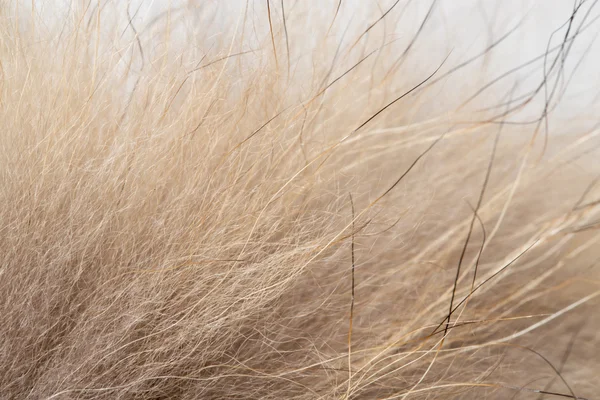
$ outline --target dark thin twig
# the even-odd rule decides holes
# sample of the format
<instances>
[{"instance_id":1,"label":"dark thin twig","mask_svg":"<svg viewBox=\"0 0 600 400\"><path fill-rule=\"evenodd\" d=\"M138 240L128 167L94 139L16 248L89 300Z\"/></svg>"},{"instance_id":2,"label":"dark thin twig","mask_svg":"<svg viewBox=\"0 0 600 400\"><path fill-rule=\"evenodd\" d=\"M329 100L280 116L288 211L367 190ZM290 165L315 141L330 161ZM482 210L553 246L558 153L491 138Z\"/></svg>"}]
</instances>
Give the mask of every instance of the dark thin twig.
<instances>
[{"instance_id":1,"label":"dark thin twig","mask_svg":"<svg viewBox=\"0 0 600 400\"><path fill-rule=\"evenodd\" d=\"M355 233L354 229L355 223L355 212L353 200L351 193L349 193L350 200L352 212L352 223L351 246L351 294L350 315L349 320L348 343L348 384L347 399L351 389L351 378L352 374L351 365L352 333L355 296Z\"/></svg>"},{"instance_id":2,"label":"dark thin twig","mask_svg":"<svg viewBox=\"0 0 600 400\"><path fill-rule=\"evenodd\" d=\"M563 383L568 390L571 396L568 396L574 399L581 399L577 396L576 396L573 390L562 375L558 368L557 368L543 355L537 351L530 347L514 344L509 344L509 345L529 351L533 353L542 359L547 364L553 369L557 376ZM545 393L545 390L540 390L539 393L545 394L553 394L549 392Z\"/></svg>"},{"instance_id":3,"label":"dark thin twig","mask_svg":"<svg viewBox=\"0 0 600 400\"><path fill-rule=\"evenodd\" d=\"M270 1L266 0L267 6L268 18L271 38L273 50L277 71L279 68L278 63L278 59L276 49L274 36L272 22L271 16Z\"/></svg>"},{"instance_id":4,"label":"dark thin twig","mask_svg":"<svg viewBox=\"0 0 600 400\"><path fill-rule=\"evenodd\" d=\"M587 196L600 180L600 174L594 178L587 187L584 191L574 207L573 206L573 211L583 208L587 206L587 204L591 204L593 203L589 203L582 205L583 202Z\"/></svg>"},{"instance_id":5,"label":"dark thin twig","mask_svg":"<svg viewBox=\"0 0 600 400\"><path fill-rule=\"evenodd\" d=\"M335 13L331 23L330 24L329 28L328 28L326 36L328 36L331 29L338 15L342 2L342 0L339 0L337 5Z\"/></svg>"},{"instance_id":6,"label":"dark thin twig","mask_svg":"<svg viewBox=\"0 0 600 400\"><path fill-rule=\"evenodd\" d=\"M583 397L578 397L568 394L543 390L523 387L519 387L504 385L499 386L504 388L518 391L522 391L541 394L559 397L568 398L576 400L590 400Z\"/></svg>"},{"instance_id":7,"label":"dark thin twig","mask_svg":"<svg viewBox=\"0 0 600 400\"><path fill-rule=\"evenodd\" d=\"M285 37L287 56L287 74L289 78L290 70L290 55L289 40L287 26L285 11L284 4L284 0L281 0L281 7Z\"/></svg>"},{"instance_id":8,"label":"dark thin twig","mask_svg":"<svg viewBox=\"0 0 600 400\"><path fill-rule=\"evenodd\" d=\"M462 300L451 310L451 314L453 313L461 306L479 289L504 271L513 264L535 246L541 239L537 239L520 253L511 260L505 265L493 274L478 285ZM447 321L447 316L437 326L432 333L432 335L436 333L439 328Z\"/></svg>"},{"instance_id":9,"label":"dark thin twig","mask_svg":"<svg viewBox=\"0 0 600 400\"><path fill-rule=\"evenodd\" d=\"M436 69L427 77L419 83L390 102L383 107L353 130L352 134L356 132L365 126L383 112L397 102L415 91L429 81L440 69L444 64L448 58L450 54L448 54Z\"/></svg>"},{"instance_id":10,"label":"dark thin twig","mask_svg":"<svg viewBox=\"0 0 600 400\"><path fill-rule=\"evenodd\" d=\"M444 60L440 64L431 74L419 83L390 102L376 112L368 118L356 128L343 138L328 151L333 150L336 146L342 143L361 129L394 104L412 93L418 89L431 79L436 74L446 61L450 54L448 54ZM424 152L419 155L409 167L388 190L371 203L369 207L373 206L385 196L407 175L423 156L427 153L445 136L446 132L445 132L428 147ZM332 153L328 153L330 154L323 160L319 166L319 169L328 160Z\"/></svg>"},{"instance_id":11,"label":"dark thin twig","mask_svg":"<svg viewBox=\"0 0 600 400\"><path fill-rule=\"evenodd\" d=\"M384 19L392 10L398 4L400 0L396 0L396 1L388 10L384 12L380 18L379 18L368 27L357 39L352 47L354 47L362 38L365 35L376 25Z\"/></svg>"},{"instance_id":12,"label":"dark thin twig","mask_svg":"<svg viewBox=\"0 0 600 400\"><path fill-rule=\"evenodd\" d=\"M482 186L476 206L473 211L473 215L470 224L467 236L464 243L459 260L453 285L453 287L447 320L448 323L444 330L444 337L448 330L448 326L450 325L453 306L459 278L462 265L472 233L475 221L477 217L478 211L480 209L486 189L488 185L494 161L502 126L500 126L495 137L493 146L485 177ZM473 284L471 290L473 289L477 270L476 268L473 280Z\"/></svg>"},{"instance_id":13,"label":"dark thin twig","mask_svg":"<svg viewBox=\"0 0 600 400\"><path fill-rule=\"evenodd\" d=\"M578 335L585 324L581 324L581 325L573 334L569 342L561 360L557 373L561 374L564 367L572 351L575 342ZM551 381L547 383L543 390L546 391L550 389L557 377L554 377ZM537 398L540 400L545 396L542 394Z\"/></svg>"},{"instance_id":14,"label":"dark thin twig","mask_svg":"<svg viewBox=\"0 0 600 400\"><path fill-rule=\"evenodd\" d=\"M192 73L201 69L203 69L221 61L234 57L254 52L254 50L247 50L249 51L245 51L232 54L219 58L204 65L198 66L188 72L188 75ZM200 60L202 61L206 56L206 55Z\"/></svg>"},{"instance_id":15,"label":"dark thin twig","mask_svg":"<svg viewBox=\"0 0 600 400\"><path fill-rule=\"evenodd\" d=\"M473 290L475 286L476 279L481 257L486 243L487 235L484 223L479 215L477 209L473 208L471 204L467 202L472 211L476 218L480 226L482 233L482 242L475 262L473 278L471 286L471 290Z\"/></svg>"}]
</instances>

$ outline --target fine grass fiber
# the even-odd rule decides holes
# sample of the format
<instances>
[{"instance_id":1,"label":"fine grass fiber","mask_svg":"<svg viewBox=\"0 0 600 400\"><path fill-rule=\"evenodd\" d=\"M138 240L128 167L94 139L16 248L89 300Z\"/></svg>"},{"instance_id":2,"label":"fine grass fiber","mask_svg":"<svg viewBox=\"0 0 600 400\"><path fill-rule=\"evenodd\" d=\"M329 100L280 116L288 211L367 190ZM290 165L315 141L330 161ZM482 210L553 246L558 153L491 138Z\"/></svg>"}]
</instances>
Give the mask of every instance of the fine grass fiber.
<instances>
[{"instance_id":1,"label":"fine grass fiber","mask_svg":"<svg viewBox=\"0 0 600 400\"><path fill-rule=\"evenodd\" d=\"M600 164L600 126L593 58L600 8L595 1L365 1L274 0L155 2L154 1L0 1L0 399L594 399L600 390Z\"/></svg>"}]
</instances>

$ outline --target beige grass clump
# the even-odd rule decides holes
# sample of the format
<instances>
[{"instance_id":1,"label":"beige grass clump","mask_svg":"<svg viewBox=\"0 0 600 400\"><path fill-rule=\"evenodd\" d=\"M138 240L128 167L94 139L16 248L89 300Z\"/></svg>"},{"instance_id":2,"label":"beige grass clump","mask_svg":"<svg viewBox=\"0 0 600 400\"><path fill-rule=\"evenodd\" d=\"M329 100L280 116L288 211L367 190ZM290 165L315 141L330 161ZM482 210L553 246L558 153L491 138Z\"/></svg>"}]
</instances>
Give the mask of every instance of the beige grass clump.
<instances>
[{"instance_id":1,"label":"beige grass clump","mask_svg":"<svg viewBox=\"0 0 600 400\"><path fill-rule=\"evenodd\" d=\"M55 4L3 5L0 41L0 119L2 128L0 203L0 399L508 399L595 398L600 374L598 329L599 279L598 131L593 106L572 108L567 91L579 65L569 60L593 40L595 3L580 4L563 15L547 45L521 62L508 63L502 46L518 36L525 19L467 53L468 42L440 43L434 25L444 16L437 1L415 11L409 2L316 4L287 1L242 2L240 10L225 2L189 2L149 18L145 8L118 2L72 2L64 9Z\"/></svg>"}]
</instances>

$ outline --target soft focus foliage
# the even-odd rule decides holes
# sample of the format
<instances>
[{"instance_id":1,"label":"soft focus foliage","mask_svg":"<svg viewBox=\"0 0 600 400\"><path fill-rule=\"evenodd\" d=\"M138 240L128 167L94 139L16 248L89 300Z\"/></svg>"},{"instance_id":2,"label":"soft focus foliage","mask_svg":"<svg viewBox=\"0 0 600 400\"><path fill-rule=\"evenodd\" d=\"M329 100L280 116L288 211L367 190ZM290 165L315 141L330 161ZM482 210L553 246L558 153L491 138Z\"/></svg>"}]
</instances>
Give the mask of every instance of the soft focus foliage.
<instances>
[{"instance_id":1,"label":"soft focus foliage","mask_svg":"<svg viewBox=\"0 0 600 400\"><path fill-rule=\"evenodd\" d=\"M495 31L478 43L440 38L443 2L346 2L272 1L239 2L237 9L226 2L190 2L150 16L134 3L74 1L61 8L50 1L30 4L3 3L0 43L0 316L0 399L491 399L592 398L599 388L599 208L597 107L568 91L594 41L599 10L592 1L568 6L544 39L550 43L513 62L505 45L518 48L522 25L535 16L535 9L512 20L488 22Z\"/></svg>"}]
</instances>

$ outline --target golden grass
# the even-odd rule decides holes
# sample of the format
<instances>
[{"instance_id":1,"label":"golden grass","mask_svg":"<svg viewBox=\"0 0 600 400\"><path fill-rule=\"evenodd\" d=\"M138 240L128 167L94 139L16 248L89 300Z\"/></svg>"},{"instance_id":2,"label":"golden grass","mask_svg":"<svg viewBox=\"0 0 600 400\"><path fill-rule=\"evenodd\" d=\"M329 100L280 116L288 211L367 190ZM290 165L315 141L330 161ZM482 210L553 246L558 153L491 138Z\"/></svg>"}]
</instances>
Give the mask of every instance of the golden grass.
<instances>
[{"instance_id":1,"label":"golden grass","mask_svg":"<svg viewBox=\"0 0 600 400\"><path fill-rule=\"evenodd\" d=\"M565 16L553 43L536 54L524 81L511 74L479 94L497 76L499 46L511 35L494 37L497 45L468 53L441 48L427 41L437 2L404 27L398 23L414 17L405 1L367 5L352 25L347 17L355 5L335 1L320 9L315 2L248 1L237 14L223 2L177 7L142 24L136 7L117 2L77 2L48 19L52 6L2 4L0 47L0 118L3 134L0 151L0 399L270 399L595 398L600 374L597 308L600 294L597 163L598 127L587 125L595 110L561 111L563 91L568 85L570 46L591 36L595 4L586 3Z\"/></svg>"}]
</instances>

